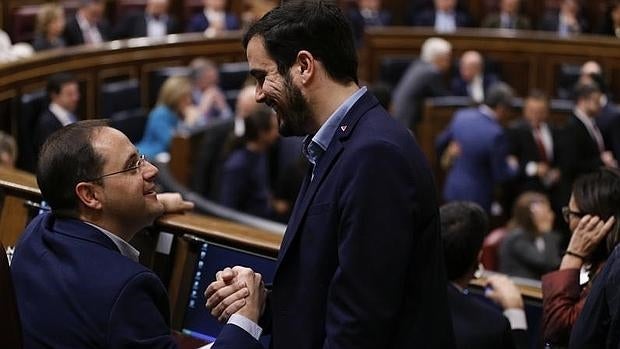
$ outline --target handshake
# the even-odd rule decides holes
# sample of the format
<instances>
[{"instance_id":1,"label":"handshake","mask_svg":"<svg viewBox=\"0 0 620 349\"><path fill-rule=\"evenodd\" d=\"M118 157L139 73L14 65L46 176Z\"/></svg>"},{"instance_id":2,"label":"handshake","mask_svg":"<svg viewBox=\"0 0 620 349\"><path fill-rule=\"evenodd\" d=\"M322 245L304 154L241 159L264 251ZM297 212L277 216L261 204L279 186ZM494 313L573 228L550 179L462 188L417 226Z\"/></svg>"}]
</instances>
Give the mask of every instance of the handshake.
<instances>
[{"instance_id":1,"label":"handshake","mask_svg":"<svg viewBox=\"0 0 620 349\"><path fill-rule=\"evenodd\" d=\"M207 300L206 307L210 310L211 314L221 322L226 322L231 315L236 314L243 316L257 324L259 319L264 311L267 292L260 273L255 273L252 269L239 266L231 268L226 268L216 273L216 279L207 288L204 295Z\"/></svg>"}]
</instances>

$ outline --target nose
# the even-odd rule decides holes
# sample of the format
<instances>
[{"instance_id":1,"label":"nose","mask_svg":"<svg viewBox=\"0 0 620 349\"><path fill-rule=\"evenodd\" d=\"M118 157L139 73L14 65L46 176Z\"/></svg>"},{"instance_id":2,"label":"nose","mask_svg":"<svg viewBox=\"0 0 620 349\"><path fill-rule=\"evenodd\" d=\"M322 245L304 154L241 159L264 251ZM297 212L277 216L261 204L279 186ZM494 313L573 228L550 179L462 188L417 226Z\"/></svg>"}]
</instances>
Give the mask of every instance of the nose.
<instances>
[{"instance_id":1,"label":"nose","mask_svg":"<svg viewBox=\"0 0 620 349\"><path fill-rule=\"evenodd\" d=\"M158 168L145 159L143 165L141 169L143 178L148 181L153 181L156 177L158 173Z\"/></svg>"}]
</instances>

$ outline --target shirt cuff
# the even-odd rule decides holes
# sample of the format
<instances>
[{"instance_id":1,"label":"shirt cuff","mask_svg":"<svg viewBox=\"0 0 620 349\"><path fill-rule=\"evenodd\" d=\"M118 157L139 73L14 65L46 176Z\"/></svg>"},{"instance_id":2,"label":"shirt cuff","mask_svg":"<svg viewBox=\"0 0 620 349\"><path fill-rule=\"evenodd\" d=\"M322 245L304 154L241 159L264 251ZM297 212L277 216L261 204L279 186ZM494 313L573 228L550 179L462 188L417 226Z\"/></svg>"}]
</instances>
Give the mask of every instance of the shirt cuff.
<instances>
[{"instance_id":1,"label":"shirt cuff","mask_svg":"<svg viewBox=\"0 0 620 349\"><path fill-rule=\"evenodd\" d=\"M532 177L536 175L538 171L538 166L536 162L531 161L527 163L525 168L525 172L528 177Z\"/></svg>"},{"instance_id":2,"label":"shirt cuff","mask_svg":"<svg viewBox=\"0 0 620 349\"><path fill-rule=\"evenodd\" d=\"M512 309L507 309L503 312L504 316L508 319L512 330L527 330L527 325L525 312L523 309L515 308L510 308Z\"/></svg>"},{"instance_id":3,"label":"shirt cuff","mask_svg":"<svg viewBox=\"0 0 620 349\"><path fill-rule=\"evenodd\" d=\"M233 314L226 323L235 325L239 327L248 333L257 340L259 340L263 330L260 326L251 320L241 315L237 314Z\"/></svg>"}]
</instances>

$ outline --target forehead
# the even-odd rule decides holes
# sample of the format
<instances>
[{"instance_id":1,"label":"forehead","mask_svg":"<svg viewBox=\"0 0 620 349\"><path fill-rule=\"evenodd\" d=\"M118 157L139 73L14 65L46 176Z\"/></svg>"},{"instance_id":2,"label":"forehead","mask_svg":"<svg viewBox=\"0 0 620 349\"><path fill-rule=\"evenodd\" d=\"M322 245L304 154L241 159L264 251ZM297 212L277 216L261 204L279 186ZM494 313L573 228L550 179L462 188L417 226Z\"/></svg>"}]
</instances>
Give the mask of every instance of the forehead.
<instances>
[{"instance_id":1,"label":"forehead","mask_svg":"<svg viewBox=\"0 0 620 349\"><path fill-rule=\"evenodd\" d=\"M276 62L271 58L266 49L263 38L259 36L254 36L248 43L246 52L247 58L251 71L254 70L268 71L276 68Z\"/></svg>"},{"instance_id":2,"label":"forehead","mask_svg":"<svg viewBox=\"0 0 620 349\"><path fill-rule=\"evenodd\" d=\"M116 163L116 162L123 163L127 160L127 158L136 152L135 147L123 133L111 127L103 127L93 134L93 138L92 142L94 150L103 157L105 166Z\"/></svg>"}]
</instances>

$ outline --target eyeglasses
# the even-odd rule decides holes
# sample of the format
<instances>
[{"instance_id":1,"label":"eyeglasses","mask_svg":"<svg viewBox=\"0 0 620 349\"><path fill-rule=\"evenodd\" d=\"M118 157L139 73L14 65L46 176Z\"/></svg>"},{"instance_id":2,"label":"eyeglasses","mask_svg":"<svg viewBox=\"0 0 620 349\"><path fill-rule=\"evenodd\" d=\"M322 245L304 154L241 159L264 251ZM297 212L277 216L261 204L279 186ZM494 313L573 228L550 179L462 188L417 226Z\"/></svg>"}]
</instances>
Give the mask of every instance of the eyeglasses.
<instances>
[{"instance_id":1,"label":"eyeglasses","mask_svg":"<svg viewBox=\"0 0 620 349\"><path fill-rule=\"evenodd\" d=\"M581 218L587 214L581 212L569 210L571 209L567 206L564 207L562 207L562 216L566 223L569 223L570 217L572 215L578 218Z\"/></svg>"},{"instance_id":2,"label":"eyeglasses","mask_svg":"<svg viewBox=\"0 0 620 349\"><path fill-rule=\"evenodd\" d=\"M86 180L86 182L93 182L98 181L106 177L107 177L127 172L131 171L136 170L142 167L147 160L145 159L145 155L141 153L135 163L131 166L122 170L110 173L108 173L92 179Z\"/></svg>"}]
</instances>

